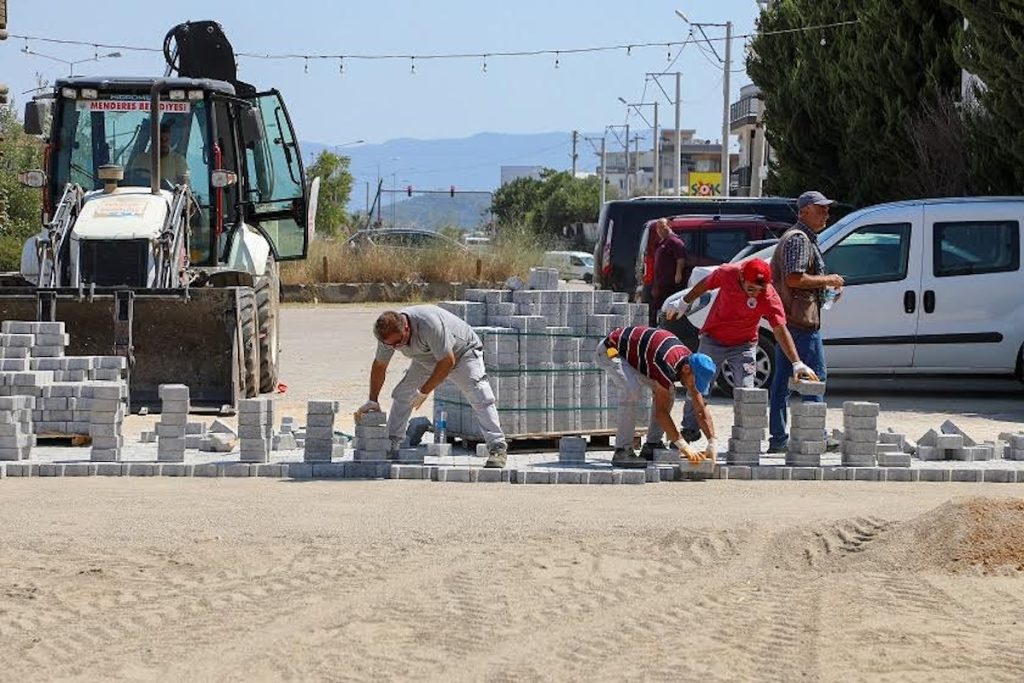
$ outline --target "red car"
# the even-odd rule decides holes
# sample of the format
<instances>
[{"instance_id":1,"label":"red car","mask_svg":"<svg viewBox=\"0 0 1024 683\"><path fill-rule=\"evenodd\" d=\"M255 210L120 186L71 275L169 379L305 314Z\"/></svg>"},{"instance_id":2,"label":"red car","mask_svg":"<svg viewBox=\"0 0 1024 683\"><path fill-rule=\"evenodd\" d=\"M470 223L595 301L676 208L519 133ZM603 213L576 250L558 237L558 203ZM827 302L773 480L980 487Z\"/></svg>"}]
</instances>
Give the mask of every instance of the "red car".
<instances>
[{"instance_id":1,"label":"red car","mask_svg":"<svg viewBox=\"0 0 1024 683\"><path fill-rule=\"evenodd\" d=\"M728 262L751 241L768 239L780 236L791 224L771 220L759 215L697 215L674 216L669 218L671 229L686 245L690 260L687 264L688 272L695 266L717 265ZM636 264L636 282L649 285L653 276L653 255L657 245L657 239L654 227L658 219L647 221L642 231Z\"/></svg>"}]
</instances>

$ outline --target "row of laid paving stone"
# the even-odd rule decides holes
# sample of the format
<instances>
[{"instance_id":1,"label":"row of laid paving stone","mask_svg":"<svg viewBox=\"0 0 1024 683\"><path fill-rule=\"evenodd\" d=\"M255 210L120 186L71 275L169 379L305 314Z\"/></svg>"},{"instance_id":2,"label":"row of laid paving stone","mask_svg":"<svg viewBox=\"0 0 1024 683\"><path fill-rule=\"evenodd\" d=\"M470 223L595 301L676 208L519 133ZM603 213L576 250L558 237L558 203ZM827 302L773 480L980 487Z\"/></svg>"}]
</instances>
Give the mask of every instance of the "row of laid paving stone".
<instances>
[{"instance_id":1,"label":"row of laid paving stone","mask_svg":"<svg viewBox=\"0 0 1024 683\"><path fill-rule=\"evenodd\" d=\"M575 468L486 469L479 467L452 467L432 465L409 465L386 462L288 463L252 463L228 462L199 464L138 462L126 463L44 463L8 462L0 470L0 477L81 477L96 476L119 477L259 477L299 479L398 479L472 483L552 484L638 484L697 479L817 481L1024 483L1024 469L969 468L927 469L852 467L817 467L700 465L652 466L645 469Z\"/></svg>"}]
</instances>

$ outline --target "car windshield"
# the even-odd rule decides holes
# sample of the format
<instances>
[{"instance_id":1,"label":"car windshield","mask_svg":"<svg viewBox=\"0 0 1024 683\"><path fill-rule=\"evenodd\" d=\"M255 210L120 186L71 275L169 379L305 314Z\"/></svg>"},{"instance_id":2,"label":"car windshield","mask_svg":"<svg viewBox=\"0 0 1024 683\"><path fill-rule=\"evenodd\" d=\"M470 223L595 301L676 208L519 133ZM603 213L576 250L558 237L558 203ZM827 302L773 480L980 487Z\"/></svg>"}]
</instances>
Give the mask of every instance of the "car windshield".
<instances>
[{"instance_id":1,"label":"car windshield","mask_svg":"<svg viewBox=\"0 0 1024 683\"><path fill-rule=\"evenodd\" d=\"M120 165L124 170L123 186L149 186L150 135L149 102L144 98L100 94L100 98L69 101L61 108L58 130L59 138L54 173L58 188L69 182L80 185L87 190L102 189L102 183L98 178L98 167L108 164ZM208 131L205 102L168 102L161 102L161 134L158 143L161 161L161 179L165 188L177 184L185 173L201 205L208 205L209 191L208 177L209 159Z\"/></svg>"}]
</instances>

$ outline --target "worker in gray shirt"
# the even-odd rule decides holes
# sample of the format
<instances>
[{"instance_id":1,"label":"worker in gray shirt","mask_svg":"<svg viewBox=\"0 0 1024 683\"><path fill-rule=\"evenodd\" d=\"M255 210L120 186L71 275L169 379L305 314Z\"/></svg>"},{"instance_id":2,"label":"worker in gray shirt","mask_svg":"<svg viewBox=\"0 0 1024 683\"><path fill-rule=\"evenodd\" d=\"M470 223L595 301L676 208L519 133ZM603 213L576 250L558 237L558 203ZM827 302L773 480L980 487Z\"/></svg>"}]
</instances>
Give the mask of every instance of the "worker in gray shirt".
<instances>
[{"instance_id":1,"label":"worker in gray shirt","mask_svg":"<svg viewBox=\"0 0 1024 683\"><path fill-rule=\"evenodd\" d=\"M472 407L488 446L489 456L484 467L500 468L506 466L507 444L499 423L494 394L486 376L480 339L467 323L453 314L435 305L417 305L397 311L384 311L373 326L378 348L371 368L369 401L356 412L361 413L380 409L378 399L385 380L387 367L396 349L412 360L407 373L391 393L393 401L387 423L392 452L396 455L412 412L421 406L432 391L449 378L456 384Z\"/></svg>"}]
</instances>

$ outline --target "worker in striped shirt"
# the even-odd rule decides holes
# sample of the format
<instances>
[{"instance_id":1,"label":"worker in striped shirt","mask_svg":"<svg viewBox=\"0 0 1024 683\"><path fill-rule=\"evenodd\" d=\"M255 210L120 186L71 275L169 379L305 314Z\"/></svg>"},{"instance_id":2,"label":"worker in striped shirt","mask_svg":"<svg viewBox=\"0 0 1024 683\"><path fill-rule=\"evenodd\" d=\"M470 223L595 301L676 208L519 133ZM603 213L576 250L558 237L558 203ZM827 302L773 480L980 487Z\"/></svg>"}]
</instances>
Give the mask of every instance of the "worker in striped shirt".
<instances>
[{"instance_id":1,"label":"worker in striped shirt","mask_svg":"<svg viewBox=\"0 0 1024 683\"><path fill-rule=\"evenodd\" d=\"M672 445L692 462L698 462L707 457L714 458L717 449L713 422L703 400L716 373L715 363L706 355L692 352L668 330L640 326L618 327L599 343L595 355L596 364L607 372L618 389L618 415L613 466L628 467L645 467L652 458L654 449L663 447L663 436L667 434ZM671 416L677 381L687 388L699 426L709 440L704 453L696 452L682 438ZM646 440L641 455L637 456L632 447L641 393L645 386L652 390L653 402Z\"/></svg>"}]
</instances>

